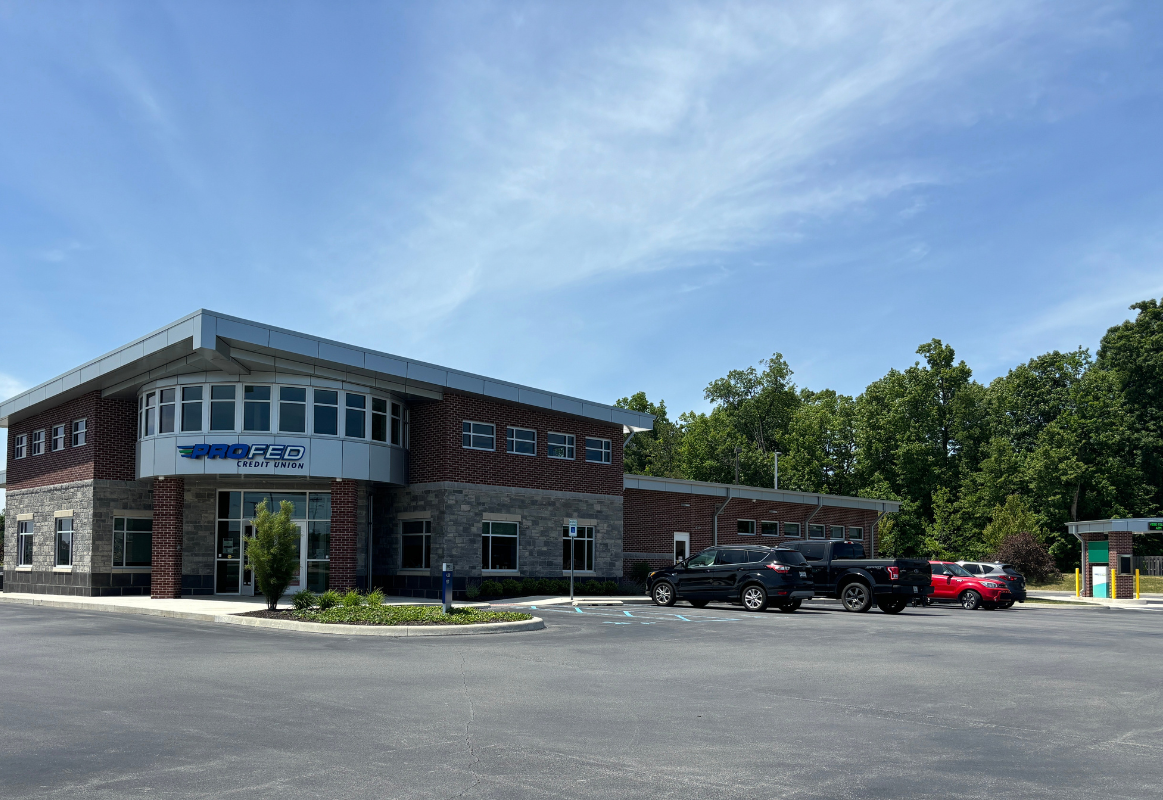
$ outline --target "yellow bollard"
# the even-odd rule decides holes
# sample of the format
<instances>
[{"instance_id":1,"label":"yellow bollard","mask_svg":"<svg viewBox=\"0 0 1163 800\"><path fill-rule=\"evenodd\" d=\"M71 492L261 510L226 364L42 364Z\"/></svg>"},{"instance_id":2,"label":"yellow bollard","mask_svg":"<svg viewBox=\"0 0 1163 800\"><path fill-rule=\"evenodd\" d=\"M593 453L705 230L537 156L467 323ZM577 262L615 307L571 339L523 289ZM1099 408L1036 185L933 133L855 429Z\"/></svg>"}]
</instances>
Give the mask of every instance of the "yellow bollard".
<instances>
[{"instance_id":1,"label":"yellow bollard","mask_svg":"<svg viewBox=\"0 0 1163 800\"><path fill-rule=\"evenodd\" d=\"M1076 584L1076 597L1081 597L1080 569L1076 568L1075 572Z\"/></svg>"},{"instance_id":2,"label":"yellow bollard","mask_svg":"<svg viewBox=\"0 0 1163 800\"><path fill-rule=\"evenodd\" d=\"M1135 571L1135 583L1134 587L1135 591L1135 599L1140 599L1140 573L1137 568Z\"/></svg>"}]
</instances>

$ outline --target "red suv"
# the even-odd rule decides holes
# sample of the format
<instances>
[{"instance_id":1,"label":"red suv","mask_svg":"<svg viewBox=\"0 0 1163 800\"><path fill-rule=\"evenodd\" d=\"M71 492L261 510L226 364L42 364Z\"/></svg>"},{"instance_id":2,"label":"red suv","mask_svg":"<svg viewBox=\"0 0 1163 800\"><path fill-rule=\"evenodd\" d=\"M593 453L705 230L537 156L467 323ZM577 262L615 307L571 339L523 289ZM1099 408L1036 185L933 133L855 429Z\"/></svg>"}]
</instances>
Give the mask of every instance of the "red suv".
<instances>
[{"instance_id":1,"label":"red suv","mask_svg":"<svg viewBox=\"0 0 1163 800\"><path fill-rule=\"evenodd\" d=\"M932 576L931 581L934 592L928 597L929 603L958 603L968 610L981 608L992 610L1012 602L1014 598L1005 582L984 577L975 576L956 563L940 561L930 561Z\"/></svg>"}]
</instances>

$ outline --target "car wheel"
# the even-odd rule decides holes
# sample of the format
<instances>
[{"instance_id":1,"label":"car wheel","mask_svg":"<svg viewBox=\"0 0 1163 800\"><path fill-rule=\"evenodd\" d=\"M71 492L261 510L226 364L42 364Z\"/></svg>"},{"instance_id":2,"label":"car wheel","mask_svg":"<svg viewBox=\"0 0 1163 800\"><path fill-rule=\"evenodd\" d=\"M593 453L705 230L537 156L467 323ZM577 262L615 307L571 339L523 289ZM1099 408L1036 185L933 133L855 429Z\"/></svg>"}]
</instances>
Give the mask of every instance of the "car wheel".
<instances>
[{"instance_id":1,"label":"car wheel","mask_svg":"<svg viewBox=\"0 0 1163 800\"><path fill-rule=\"evenodd\" d=\"M842 590L840 598L845 611L861 613L868 611L873 602L871 591L865 584L858 582L853 582L846 585Z\"/></svg>"},{"instance_id":2,"label":"car wheel","mask_svg":"<svg viewBox=\"0 0 1163 800\"><path fill-rule=\"evenodd\" d=\"M669 607L675 604L677 597L673 586L669 583L665 581L661 581L653 587L652 594L652 599L656 605Z\"/></svg>"},{"instance_id":3,"label":"car wheel","mask_svg":"<svg viewBox=\"0 0 1163 800\"><path fill-rule=\"evenodd\" d=\"M800 608L802 601L797 599L798 600L793 600L777 607L779 611L785 613L791 613L796 611Z\"/></svg>"},{"instance_id":4,"label":"car wheel","mask_svg":"<svg viewBox=\"0 0 1163 800\"><path fill-rule=\"evenodd\" d=\"M743 589L741 595L741 602L746 610L752 612L761 612L767 609L768 601L768 596L764 586L757 584L751 584Z\"/></svg>"},{"instance_id":5,"label":"car wheel","mask_svg":"<svg viewBox=\"0 0 1163 800\"><path fill-rule=\"evenodd\" d=\"M960 597L961 605L967 610L975 610L981 607L982 603L982 599L980 594L973 590L966 590Z\"/></svg>"},{"instance_id":6,"label":"car wheel","mask_svg":"<svg viewBox=\"0 0 1163 800\"><path fill-rule=\"evenodd\" d=\"M878 606L882 612L889 614L896 614L901 613L908 604L910 600L894 600L878 604Z\"/></svg>"},{"instance_id":7,"label":"car wheel","mask_svg":"<svg viewBox=\"0 0 1163 800\"><path fill-rule=\"evenodd\" d=\"M696 608L703 608L707 606L709 602L708 600L689 600L690 605Z\"/></svg>"}]
</instances>

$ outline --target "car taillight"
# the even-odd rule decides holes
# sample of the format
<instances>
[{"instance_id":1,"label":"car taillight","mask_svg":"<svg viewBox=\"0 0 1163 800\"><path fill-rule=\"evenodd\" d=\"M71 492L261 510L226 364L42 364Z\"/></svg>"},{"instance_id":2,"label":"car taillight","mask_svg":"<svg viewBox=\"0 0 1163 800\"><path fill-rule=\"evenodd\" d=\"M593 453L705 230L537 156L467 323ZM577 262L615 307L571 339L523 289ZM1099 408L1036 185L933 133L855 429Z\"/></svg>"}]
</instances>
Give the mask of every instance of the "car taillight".
<instances>
[{"instance_id":1,"label":"car taillight","mask_svg":"<svg viewBox=\"0 0 1163 800\"><path fill-rule=\"evenodd\" d=\"M894 581L899 580L900 574L900 568L896 566L889 566L886 568L888 573L889 579Z\"/></svg>"},{"instance_id":2,"label":"car taillight","mask_svg":"<svg viewBox=\"0 0 1163 800\"><path fill-rule=\"evenodd\" d=\"M778 573L787 573L791 572L791 567L783 564L775 563L771 563L766 565L766 567Z\"/></svg>"}]
</instances>

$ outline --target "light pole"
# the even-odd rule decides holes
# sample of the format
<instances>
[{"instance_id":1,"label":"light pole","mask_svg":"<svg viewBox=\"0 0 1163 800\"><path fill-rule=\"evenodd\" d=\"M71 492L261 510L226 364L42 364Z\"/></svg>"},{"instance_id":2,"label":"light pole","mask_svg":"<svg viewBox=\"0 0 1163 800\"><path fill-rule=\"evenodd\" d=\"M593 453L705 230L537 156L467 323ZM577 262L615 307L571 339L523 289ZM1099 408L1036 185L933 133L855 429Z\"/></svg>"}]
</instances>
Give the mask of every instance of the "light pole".
<instances>
[{"instance_id":1,"label":"light pole","mask_svg":"<svg viewBox=\"0 0 1163 800\"><path fill-rule=\"evenodd\" d=\"M774 460L774 479L773 488L778 491L778 458L781 453L777 450L773 452Z\"/></svg>"},{"instance_id":2,"label":"light pole","mask_svg":"<svg viewBox=\"0 0 1163 800\"><path fill-rule=\"evenodd\" d=\"M735 485L739 484L739 459L741 452L741 446L736 446L734 450L734 469L735 471L734 480Z\"/></svg>"}]
</instances>

